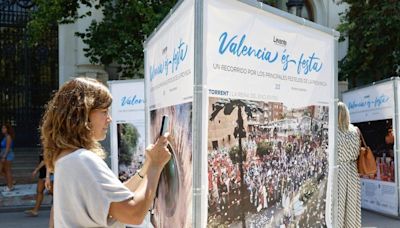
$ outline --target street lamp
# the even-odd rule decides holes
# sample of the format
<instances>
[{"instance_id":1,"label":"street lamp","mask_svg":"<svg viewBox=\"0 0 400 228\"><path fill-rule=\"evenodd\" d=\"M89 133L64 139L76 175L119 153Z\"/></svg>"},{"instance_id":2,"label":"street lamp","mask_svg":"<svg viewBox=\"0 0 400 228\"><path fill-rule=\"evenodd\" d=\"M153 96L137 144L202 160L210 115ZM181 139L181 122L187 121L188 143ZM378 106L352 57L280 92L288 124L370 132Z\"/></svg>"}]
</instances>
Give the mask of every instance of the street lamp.
<instances>
[{"instance_id":1,"label":"street lamp","mask_svg":"<svg viewBox=\"0 0 400 228\"><path fill-rule=\"evenodd\" d=\"M289 12L296 15L297 16L301 17L302 9L304 5L304 0L289 0L286 4L288 11Z\"/></svg>"}]
</instances>

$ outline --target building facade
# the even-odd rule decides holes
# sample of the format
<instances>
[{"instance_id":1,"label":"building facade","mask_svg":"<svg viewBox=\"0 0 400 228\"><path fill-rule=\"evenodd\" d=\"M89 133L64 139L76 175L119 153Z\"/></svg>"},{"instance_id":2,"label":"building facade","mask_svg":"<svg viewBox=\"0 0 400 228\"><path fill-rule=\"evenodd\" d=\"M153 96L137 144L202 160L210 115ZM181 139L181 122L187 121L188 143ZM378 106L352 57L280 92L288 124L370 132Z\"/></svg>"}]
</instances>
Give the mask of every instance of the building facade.
<instances>
[{"instance_id":1,"label":"building facade","mask_svg":"<svg viewBox=\"0 0 400 228\"><path fill-rule=\"evenodd\" d=\"M291 13L329 28L336 29L340 23L340 14L345 12L349 8L348 4L344 3L340 0L277 0L275 6L280 9ZM340 60L346 56L348 48L348 41L346 40L338 43L338 60ZM339 99L341 99L341 94L348 89L348 81L338 81L338 91Z\"/></svg>"},{"instance_id":2,"label":"building facade","mask_svg":"<svg viewBox=\"0 0 400 228\"><path fill-rule=\"evenodd\" d=\"M0 45L1 49L0 56L1 61L0 70L1 83L0 88L1 122L8 122L16 127L18 146L36 146L39 142L37 129L44 105L58 86L73 77L82 76L96 78L104 82L112 78L104 66L91 64L84 51L85 45L79 37L75 36L75 32L84 32L93 20L100 21L103 17L101 10L91 9L92 16L80 19L76 23L60 25L49 33L49 39L45 42L34 47L28 46L26 27L29 11L34 10L33 1L29 0L0 0ZM274 6L282 10L298 15L321 25L335 29L340 23L340 14L349 7L345 4L339 4L339 0L276 0ZM339 59L343 58L347 51L348 42L340 42L338 50ZM263 117L277 119L277 113L283 112L277 107ZM339 94L348 88L346 82L339 82ZM78 13L82 14L88 9L82 6Z\"/></svg>"}]
</instances>

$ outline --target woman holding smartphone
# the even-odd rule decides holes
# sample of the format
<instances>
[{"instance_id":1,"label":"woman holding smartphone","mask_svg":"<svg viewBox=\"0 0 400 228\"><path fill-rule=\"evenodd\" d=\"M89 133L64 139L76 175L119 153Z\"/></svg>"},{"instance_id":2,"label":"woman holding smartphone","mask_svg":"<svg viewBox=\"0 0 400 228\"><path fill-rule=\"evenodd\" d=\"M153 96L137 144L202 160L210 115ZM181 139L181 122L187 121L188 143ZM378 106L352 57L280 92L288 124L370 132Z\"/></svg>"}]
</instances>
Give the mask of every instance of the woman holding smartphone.
<instances>
[{"instance_id":1,"label":"woman holding smartphone","mask_svg":"<svg viewBox=\"0 0 400 228\"><path fill-rule=\"evenodd\" d=\"M164 166L169 160L171 155L167 149L168 133L161 136L154 145L150 145L146 150L146 159L142 168L125 183L121 183L103 160L104 152L99 142L105 139L108 127L112 119L108 111L112 101L111 93L104 85L94 79L86 78L76 78L63 85L49 102L42 121L41 130L41 138L44 149L45 160L48 168L55 172L54 191L54 227L124 227L123 223L134 224L141 224L153 201L161 172Z\"/></svg>"}]
</instances>

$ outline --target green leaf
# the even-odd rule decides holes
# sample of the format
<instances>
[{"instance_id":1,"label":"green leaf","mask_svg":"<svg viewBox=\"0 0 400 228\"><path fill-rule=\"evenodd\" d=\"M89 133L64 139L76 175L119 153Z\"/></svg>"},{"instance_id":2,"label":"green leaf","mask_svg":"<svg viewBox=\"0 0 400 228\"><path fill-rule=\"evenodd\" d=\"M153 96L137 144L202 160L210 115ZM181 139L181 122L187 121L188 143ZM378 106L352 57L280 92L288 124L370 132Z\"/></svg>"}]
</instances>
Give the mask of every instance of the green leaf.
<instances>
[{"instance_id":1,"label":"green leaf","mask_svg":"<svg viewBox=\"0 0 400 228\"><path fill-rule=\"evenodd\" d=\"M85 55L92 64L99 64L108 65L112 63L117 63L121 65L120 72L124 78L144 77L143 72L144 61L143 48L144 37L147 37L168 13L178 0L149 0L145 1L131 0L101 0L97 1L91 0L36 0L37 10L32 15L32 20L29 24L28 29L31 38L30 42L33 44L39 40L44 39L44 35L50 26L55 26L59 23L72 23L85 17L92 15L91 9L82 15L76 15L81 4L94 10L101 9L105 18L100 22L92 22L88 29L84 32L76 32L75 35L82 39L84 43L88 45L88 49L84 49Z\"/></svg>"},{"instance_id":2,"label":"green leaf","mask_svg":"<svg viewBox=\"0 0 400 228\"><path fill-rule=\"evenodd\" d=\"M400 1L391 0L371 1L347 0L341 1L350 5L349 9L341 15L341 23L337 28L341 33L340 41L344 40L344 36L348 36L349 43L349 47L347 55L343 60L339 61L339 79L344 80L348 79L350 83L350 87L352 87L395 76L399 76L399 71L397 65L400 61L400 56L392 54L400 52L400 16L397 15L400 10Z\"/></svg>"}]
</instances>

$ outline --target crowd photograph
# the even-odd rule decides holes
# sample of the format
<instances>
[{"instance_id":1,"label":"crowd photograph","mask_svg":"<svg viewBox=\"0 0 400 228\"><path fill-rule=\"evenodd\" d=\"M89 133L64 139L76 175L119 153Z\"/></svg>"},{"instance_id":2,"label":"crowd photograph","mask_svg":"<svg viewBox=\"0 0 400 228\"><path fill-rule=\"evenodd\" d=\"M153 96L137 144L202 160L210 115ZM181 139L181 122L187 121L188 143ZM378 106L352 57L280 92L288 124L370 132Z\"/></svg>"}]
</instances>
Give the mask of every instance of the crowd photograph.
<instances>
[{"instance_id":1,"label":"crowd photograph","mask_svg":"<svg viewBox=\"0 0 400 228\"><path fill-rule=\"evenodd\" d=\"M210 98L209 107L208 166L208 227L241 227L243 222L248 227L291 227L306 227L310 224L324 226L325 220L325 201L328 166L328 107L322 106L310 106L298 108L289 108L282 103ZM233 111L229 114L217 112L227 107Z\"/></svg>"}]
</instances>

